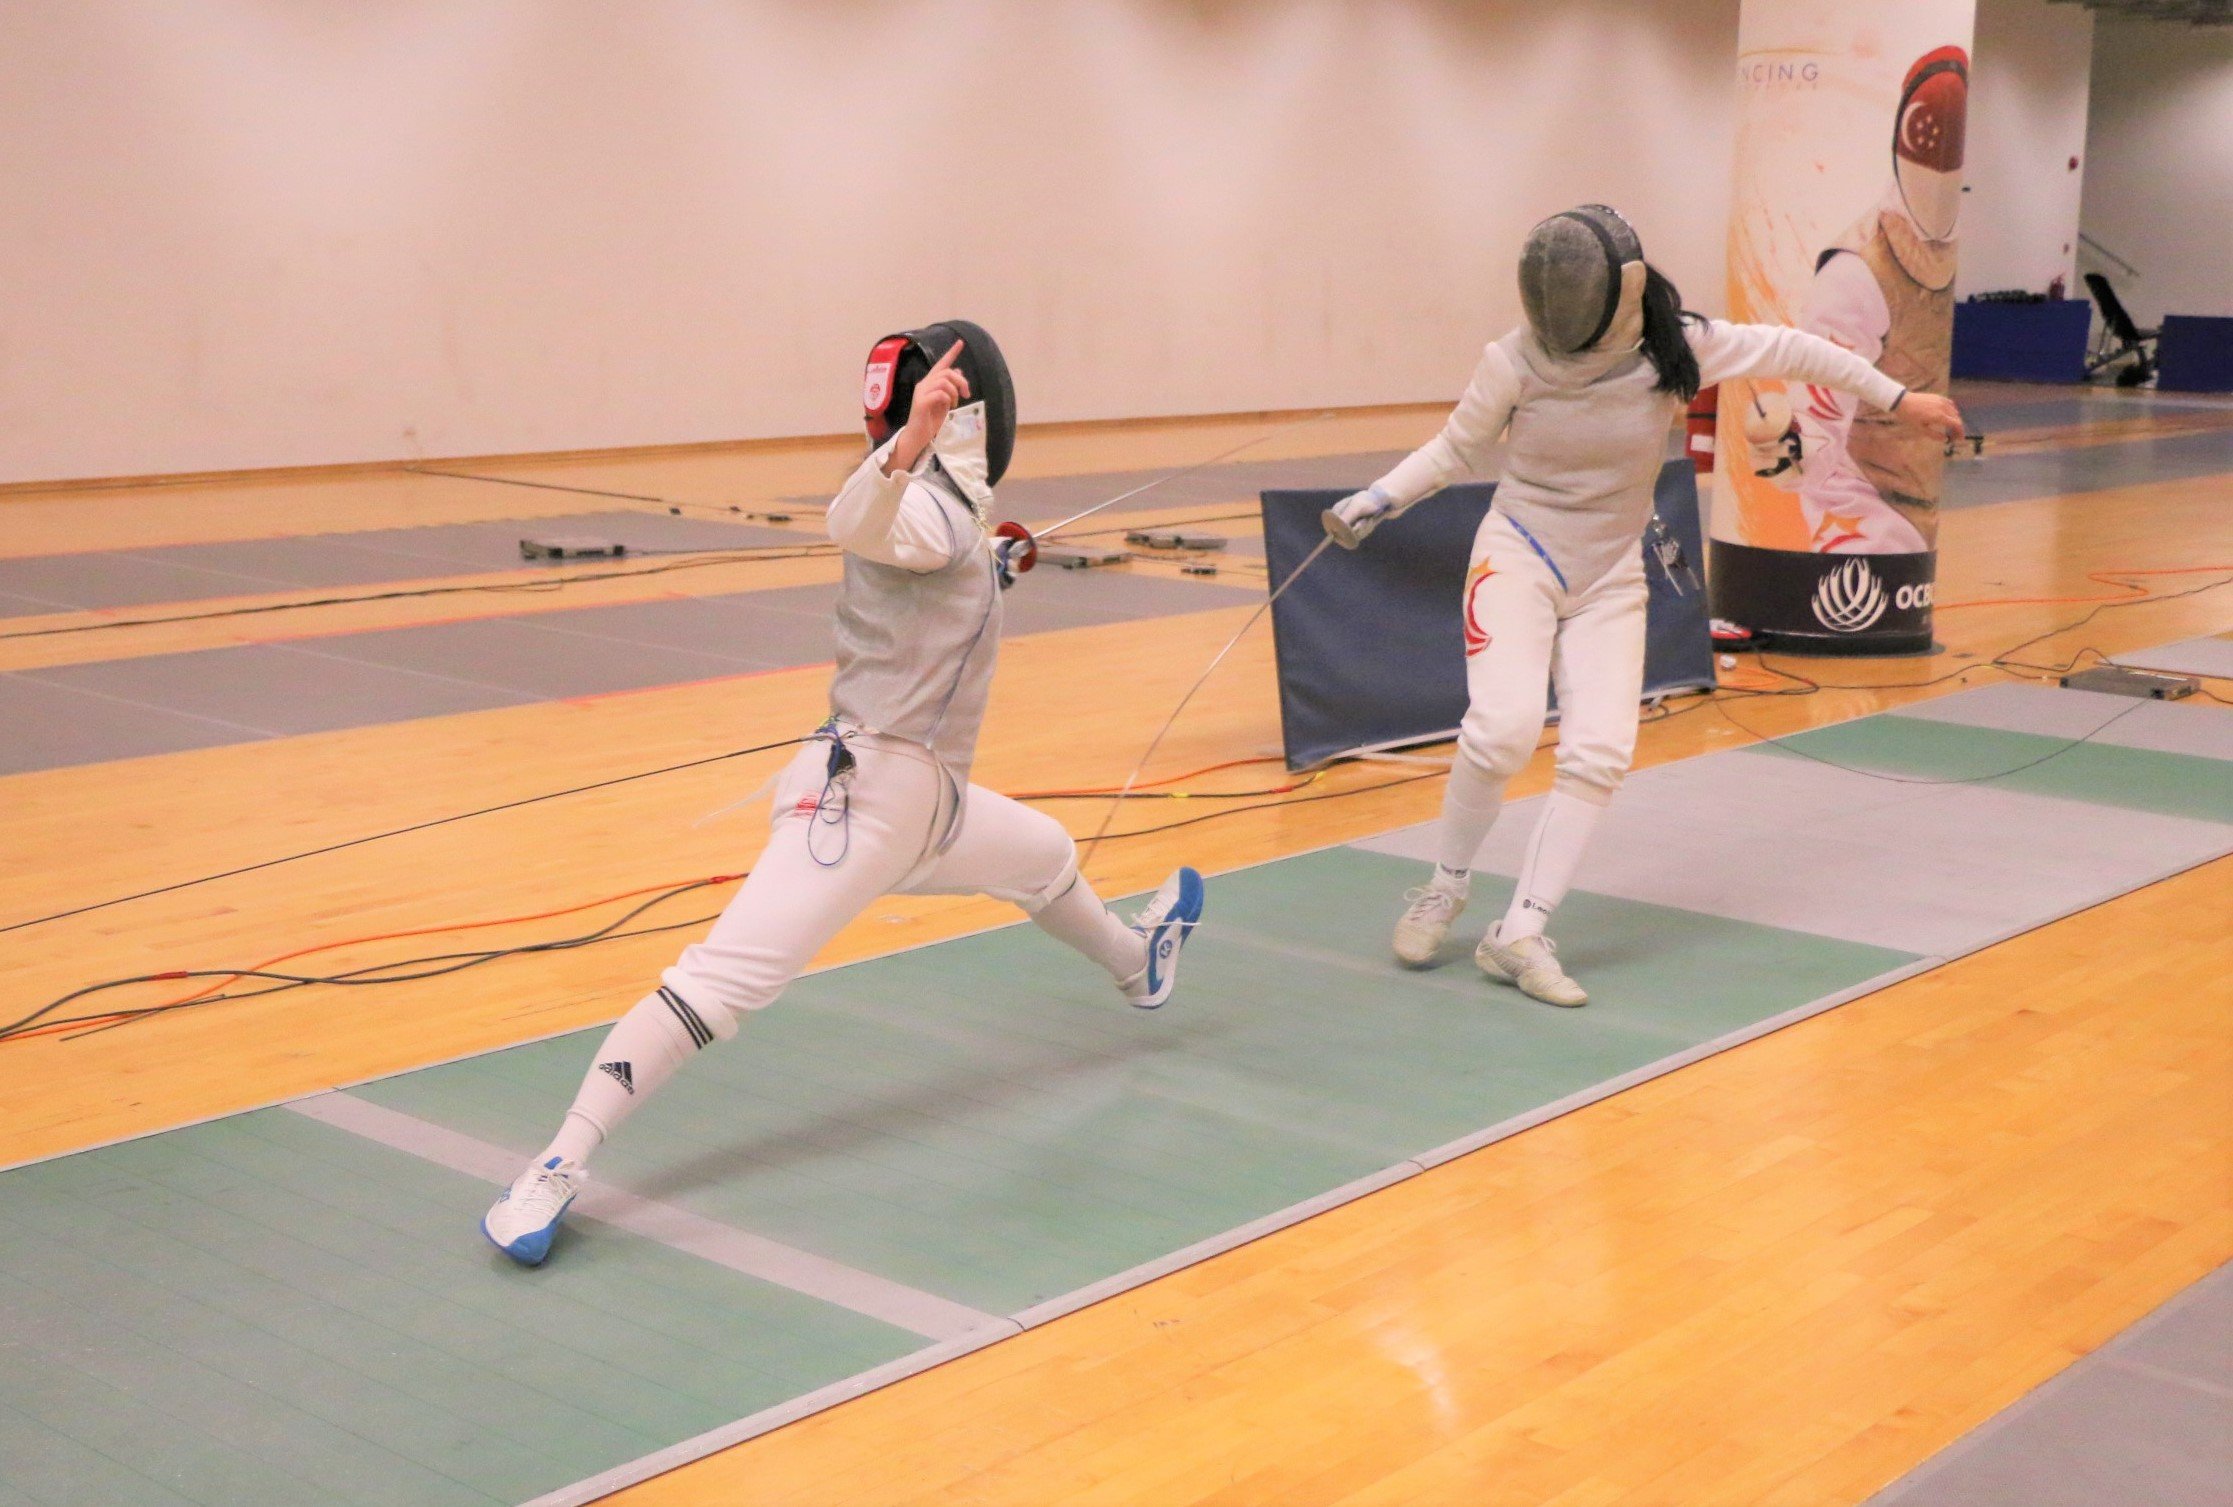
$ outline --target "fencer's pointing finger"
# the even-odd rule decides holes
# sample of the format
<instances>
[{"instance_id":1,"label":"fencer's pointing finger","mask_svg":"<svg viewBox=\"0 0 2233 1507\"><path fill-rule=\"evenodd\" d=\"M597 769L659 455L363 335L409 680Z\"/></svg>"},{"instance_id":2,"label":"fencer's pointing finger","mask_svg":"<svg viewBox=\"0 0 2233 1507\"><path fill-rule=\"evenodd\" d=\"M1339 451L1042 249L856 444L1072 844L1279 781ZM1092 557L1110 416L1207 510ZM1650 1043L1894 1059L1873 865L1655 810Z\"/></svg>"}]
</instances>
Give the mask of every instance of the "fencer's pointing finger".
<instances>
[{"instance_id":1,"label":"fencer's pointing finger","mask_svg":"<svg viewBox=\"0 0 2233 1507\"><path fill-rule=\"evenodd\" d=\"M963 351L966 342L958 338L936 362L928 375L934 375L952 368Z\"/></svg>"}]
</instances>

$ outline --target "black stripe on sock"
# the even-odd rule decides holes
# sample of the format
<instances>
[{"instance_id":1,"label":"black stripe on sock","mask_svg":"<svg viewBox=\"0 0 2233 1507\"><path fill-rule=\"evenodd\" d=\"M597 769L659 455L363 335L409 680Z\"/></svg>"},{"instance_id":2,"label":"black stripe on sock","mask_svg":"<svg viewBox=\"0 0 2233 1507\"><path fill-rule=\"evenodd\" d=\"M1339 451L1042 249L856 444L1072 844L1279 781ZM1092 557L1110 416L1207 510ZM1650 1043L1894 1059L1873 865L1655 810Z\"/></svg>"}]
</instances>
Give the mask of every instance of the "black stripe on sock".
<instances>
[{"instance_id":1,"label":"black stripe on sock","mask_svg":"<svg viewBox=\"0 0 2233 1507\"><path fill-rule=\"evenodd\" d=\"M714 1034L692 1007L678 994L668 989L666 993L672 1008L690 1031L700 1047L710 1044L714 1038Z\"/></svg>"},{"instance_id":2,"label":"black stripe on sock","mask_svg":"<svg viewBox=\"0 0 2233 1507\"><path fill-rule=\"evenodd\" d=\"M701 1049L713 1039L712 1034L692 1008L677 993L662 985L657 992L691 1036L696 1046Z\"/></svg>"}]
</instances>

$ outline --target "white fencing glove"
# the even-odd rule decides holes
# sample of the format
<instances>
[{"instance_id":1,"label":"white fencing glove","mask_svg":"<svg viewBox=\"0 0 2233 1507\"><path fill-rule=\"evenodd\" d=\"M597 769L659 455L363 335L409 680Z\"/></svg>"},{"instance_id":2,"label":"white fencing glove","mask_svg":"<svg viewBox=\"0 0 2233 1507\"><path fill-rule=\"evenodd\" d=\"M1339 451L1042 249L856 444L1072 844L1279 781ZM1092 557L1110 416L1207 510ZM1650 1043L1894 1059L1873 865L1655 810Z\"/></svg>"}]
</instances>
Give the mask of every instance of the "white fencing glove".
<instances>
[{"instance_id":1,"label":"white fencing glove","mask_svg":"<svg viewBox=\"0 0 2233 1507\"><path fill-rule=\"evenodd\" d=\"M1399 513L1390 498L1375 485L1365 490L1350 494L1322 513L1322 523L1326 534L1344 549L1355 550L1382 521Z\"/></svg>"}]
</instances>

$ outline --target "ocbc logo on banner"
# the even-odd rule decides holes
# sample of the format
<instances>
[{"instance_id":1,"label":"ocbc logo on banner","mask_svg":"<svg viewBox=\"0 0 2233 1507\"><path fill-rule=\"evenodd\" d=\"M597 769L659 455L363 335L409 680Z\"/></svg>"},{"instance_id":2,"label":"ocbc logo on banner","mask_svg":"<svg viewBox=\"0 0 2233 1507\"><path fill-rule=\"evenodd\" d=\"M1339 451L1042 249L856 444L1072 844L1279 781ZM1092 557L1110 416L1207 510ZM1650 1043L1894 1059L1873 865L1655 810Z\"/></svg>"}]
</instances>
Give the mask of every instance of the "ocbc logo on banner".
<instances>
[{"instance_id":1,"label":"ocbc logo on banner","mask_svg":"<svg viewBox=\"0 0 2233 1507\"><path fill-rule=\"evenodd\" d=\"M1934 583L1927 582L1900 586L1894 593L1894 606L1901 611L1930 607L1933 603Z\"/></svg>"},{"instance_id":2,"label":"ocbc logo on banner","mask_svg":"<svg viewBox=\"0 0 2233 1507\"><path fill-rule=\"evenodd\" d=\"M1813 614L1824 627L1837 632L1858 632L1871 626L1881 618L1890 602L1882 581L1863 558L1854 557L1823 575L1818 582L1810 600Z\"/></svg>"}]
</instances>

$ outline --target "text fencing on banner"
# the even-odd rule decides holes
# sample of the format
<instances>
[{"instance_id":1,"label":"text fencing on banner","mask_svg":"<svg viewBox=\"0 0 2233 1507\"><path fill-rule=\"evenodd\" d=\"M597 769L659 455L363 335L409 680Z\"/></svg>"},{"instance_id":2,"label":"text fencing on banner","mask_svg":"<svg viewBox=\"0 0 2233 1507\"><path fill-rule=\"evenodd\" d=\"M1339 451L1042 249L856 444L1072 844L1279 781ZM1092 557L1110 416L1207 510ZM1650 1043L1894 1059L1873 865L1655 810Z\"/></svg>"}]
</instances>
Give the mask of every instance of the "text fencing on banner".
<instances>
[{"instance_id":1,"label":"text fencing on banner","mask_svg":"<svg viewBox=\"0 0 2233 1507\"><path fill-rule=\"evenodd\" d=\"M1947 393L1949 383L1975 0L1743 0L1739 18L1735 152L1726 301L1733 321L1795 325L1846 347L1913 392ZM1710 576L1715 615L1752 632L1763 647L1822 655L1928 653L1945 448L1940 438L1834 390L1775 379L1740 379L1720 385Z\"/></svg>"},{"instance_id":2,"label":"text fencing on banner","mask_svg":"<svg viewBox=\"0 0 2233 1507\"><path fill-rule=\"evenodd\" d=\"M1310 768L1346 754L1452 737L1466 710L1467 690L1460 604L1476 532L1494 497L1492 484L1451 486L1377 529L1367 550L1331 552L1274 604L1272 614L1286 762L1291 770ZM1648 559L1649 588L1645 696L1712 687L1715 677L1704 594L1693 585L1682 595ZM1325 538L1319 515L1347 491L1281 490L1261 494L1267 563L1272 580L1281 580ZM1685 459L1665 464L1654 487L1657 510L1693 561L1701 556L1698 502L1693 466Z\"/></svg>"}]
</instances>

